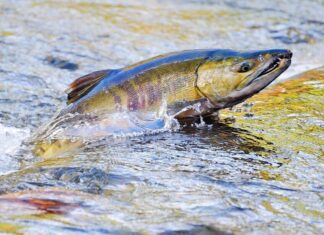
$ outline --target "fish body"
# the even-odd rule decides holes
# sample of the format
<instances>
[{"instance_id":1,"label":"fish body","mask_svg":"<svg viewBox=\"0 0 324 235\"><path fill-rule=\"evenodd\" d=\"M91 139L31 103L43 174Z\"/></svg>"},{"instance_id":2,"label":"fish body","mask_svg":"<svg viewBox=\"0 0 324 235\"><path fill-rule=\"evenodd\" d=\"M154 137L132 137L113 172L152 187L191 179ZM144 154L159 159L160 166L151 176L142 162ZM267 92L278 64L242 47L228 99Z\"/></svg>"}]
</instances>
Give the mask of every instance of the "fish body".
<instances>
[{"instance_id":1,"label":"fish body","mask_svg":"<svg viewBox=\"0 0 324 235\"><path fill-rule=\"evenodd\" d=\"M278 49L244 52L230 50L206 49L177 52L155 57L121 69L97 71L77 79L69 86L67 106L45 126L36 133L36 139L47 139L59 134L59 138L67 136L74 137L103 136L118 133L127 133L140 132L150 129L160 129L166 126L165 118L171 117L177 119L180 124L194 121L213 116L217 110L232 106L243 101L262 90L290 66L292 54L289 50Z\"/></svg>"},{"instance_id":2,"label":"fish body","mask_svg":"<svg viewBox=\"0 0 324 235\"><path fill-rule=\"evenodd\" d=\"M177 53L173 53L157 57L114 71L100 81L96 87L67 108L71 112L104 112L104 113L124 110L131 111L157 111L165 101L169 107L179 104L198 100L203 98L199 92L195 88L197 78L196 69L215 51L209 50L198 50L196 51L189 51ZM231 51L224 50L218 52L224 54L232 53Z\"/></svg>"},{"instance_id":3,"label":"fish body","mask_svg":"<svg viewBox=\"0 0 324 235\"><path fill-rule=\"evenodd\" d=\"M172 128L173 120L177 119L176 125L186 123L190 123L200 120L214 119L215 113L220 109L232 106L245 100L263 89L289 67L291 61L292 53L288 50L270 50L243 52L230 50L208 49L177 52L158 56L121 69L111 69L94 72L77 79L69 86L67 104L50 122L38 130L30 141L35 145L34 154L41 156L54 156L80 149L85 144L85 140L100 138L112 135L140 133L157 133L151 131L158 131Z\"/></svg>"},{"instance_id":4,"label":"fish body","mask_svg":"<svg viewBox=\"0 0 324 235\"><path fill-rule=\"evenodd\" d=\"M189 116L193 116L209 114L223 108L229 107L244 100L263 89L285 70L290 65L291 51L278 49L247 52L241 52L230 50L207 49L176 52L160 56L117 70L106 70L93 73L80 78L70 85L68 105L61 113L94 113L98 115L122 111L137 112L158 112L164 104L169 115L174 115L180 119ZM256 79L264 71L267 79ZM187 106L196 105L195 110L188 112ZM260 80L264 81L252 90L252 86ZM245 88L250 86L250 90Z\"/></svg>"}]
</instances>

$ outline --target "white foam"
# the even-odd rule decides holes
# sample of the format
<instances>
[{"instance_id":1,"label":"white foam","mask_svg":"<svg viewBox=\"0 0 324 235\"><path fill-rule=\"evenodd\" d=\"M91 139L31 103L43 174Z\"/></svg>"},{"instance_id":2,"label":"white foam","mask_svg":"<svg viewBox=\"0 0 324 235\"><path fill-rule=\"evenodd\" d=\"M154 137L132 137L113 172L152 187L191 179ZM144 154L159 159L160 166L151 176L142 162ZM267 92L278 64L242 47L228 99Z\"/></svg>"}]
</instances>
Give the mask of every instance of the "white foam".
<instances>
[{"instance_id":1,"label":"white foam","mask_svg":"<svg viewBox=\"0 0 324 235\"><path fill-rule=\"evenodd\" d=\"M117 113L95 115L73 114L68 114L53 120L43 128L40 129L33 138L33 140L38 139L46 140L57 139L76 139L90 140L99 139L107 137L112 137L116 138L123 137L130 137L155 134L161 132L174 131L179 129L180 125L176 119L172 116L167 115L165 112L157 114L153 112L115 112Z\"/></svg>"},{"instance_id":2,"label":"white foam","mask_svg":"<svg viewBox=\"0 0 324 235\"><path fill-rule=\"evenodd\" d=\"M0 162L0 175L6 174L17 169L18 165L18 164L17 160L13 158L21 145L23 141L27 138L29 134L29 130L12 127L4 126L4 125L0 123L0 157L1 155Z\"/></svg>"}]
</instances>

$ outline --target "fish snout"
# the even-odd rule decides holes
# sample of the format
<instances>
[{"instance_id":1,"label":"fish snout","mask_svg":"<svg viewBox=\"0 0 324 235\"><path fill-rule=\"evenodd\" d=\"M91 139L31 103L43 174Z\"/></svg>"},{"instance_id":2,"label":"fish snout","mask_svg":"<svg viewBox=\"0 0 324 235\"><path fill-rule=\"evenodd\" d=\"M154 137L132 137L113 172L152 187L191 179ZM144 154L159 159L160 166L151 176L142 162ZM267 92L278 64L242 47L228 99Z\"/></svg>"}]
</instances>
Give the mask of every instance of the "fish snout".
<instances>
[{"instance_id":1,"label":"fish snout","mask_svg":"<svg viewBox=\"0 0 324 235\"><path fill-rule=\"evenodd\" d=\"M285 50L285 51L278 54L277 57L280 59L291 59L293 54L290 50Z\"/></svg>"}]
</instances>

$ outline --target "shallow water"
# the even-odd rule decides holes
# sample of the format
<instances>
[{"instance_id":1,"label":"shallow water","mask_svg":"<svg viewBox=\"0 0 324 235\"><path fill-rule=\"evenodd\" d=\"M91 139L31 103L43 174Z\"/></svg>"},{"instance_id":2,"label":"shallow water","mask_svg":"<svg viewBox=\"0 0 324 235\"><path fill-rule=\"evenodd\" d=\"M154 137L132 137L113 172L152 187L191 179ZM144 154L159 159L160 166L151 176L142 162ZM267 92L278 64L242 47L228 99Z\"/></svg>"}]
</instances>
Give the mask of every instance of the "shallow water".
<instances>
[{"instance_id":1,"label":"shallow water","mask_svg":"<svg viewBox=\"0 0 324 235\"><path fill-rule=\"evenodd\" d=\"M158 54L176 50L199 48L231 48L235 49L288 48L294 52L293 65L279 80L284 80L302 71L323 65L324 51L323 45L324 25L321 15L324 10L322 1L299 1L298 5L290 1L254 1L248 4L243 1L176 1L151 1L132 3L124 1L97 1L91 4L86 1L5 1L0 2L0 190L0 232L40 234L47 232L72 234L88 232L92 234L111 233L191 233L279 234L322 234L324 229L323 198L323 68L286 82L264 92L230 111L226 110L220 113L220 123L208 126L189 127L176 131L147 135L89 140L80 143L76 140L63 140L40 146L51 150L47 153L25 143L41 124L48 122L52 115L64 105L64 89L77 77L96 70L121 67Z\"/></svg>"}]
</instances>

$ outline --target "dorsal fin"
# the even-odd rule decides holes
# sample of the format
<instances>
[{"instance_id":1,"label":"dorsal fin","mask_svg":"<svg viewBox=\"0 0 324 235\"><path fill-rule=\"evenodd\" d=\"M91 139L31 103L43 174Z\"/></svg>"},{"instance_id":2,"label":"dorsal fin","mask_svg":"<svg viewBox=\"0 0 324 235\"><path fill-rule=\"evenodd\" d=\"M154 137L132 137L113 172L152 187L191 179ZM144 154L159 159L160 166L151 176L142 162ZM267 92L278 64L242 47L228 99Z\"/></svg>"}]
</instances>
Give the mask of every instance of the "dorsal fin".
<instances>
[{"instance_id":1,"label":"dorsal fin","mask_svg":"<svg viewBox=\"0 0 324 235\"><path fill-rule=\"evenodd\" d=\"M65 91L68 95L67 100L67 104L73 103L74 102L89 93L101 80L114 72L114 73L119 70L103 70L94 72L88 74L77 79L71 83L66 91Z\"/></svg>"}]
</instances>

